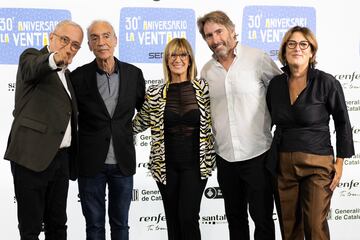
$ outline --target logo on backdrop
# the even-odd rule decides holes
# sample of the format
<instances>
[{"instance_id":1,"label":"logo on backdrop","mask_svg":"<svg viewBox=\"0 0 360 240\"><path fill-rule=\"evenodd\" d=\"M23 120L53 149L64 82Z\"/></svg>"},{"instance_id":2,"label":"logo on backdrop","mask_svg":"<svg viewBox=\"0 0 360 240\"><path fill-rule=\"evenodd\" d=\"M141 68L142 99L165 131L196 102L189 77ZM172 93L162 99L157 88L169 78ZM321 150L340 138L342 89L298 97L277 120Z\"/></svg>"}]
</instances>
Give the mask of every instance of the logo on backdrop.
<instances>
[{"instance_id":1,"label":"logo on backdrop","mask_svg":"<svg viewBox=\"0 0 360 240\"><path fill-rule=\"evenodd\" d=\"M124 61L136 63L161 63L162 59L162 55L166 44L171 40L178 37L185 38L189 41L194 51L195 51L195 15L194 10L190 9L166 8L132 8L122 8L120 13L119 42L119 58Z\"/></svg>"},{"instance_id":2,"label":"logo on backdrop","mask_svg":"<svg viewBox=\"0 0 360 240\"><path fill-rule=\"evenodd\" d=\"M315 8L311 7L298 7L276 6L248 6L244 8L242 24L242 44L262 49L270 55L274 60L277 59L278 50L283 36L289 28L297 25L310 28L315 34L316 30L316 16Z\"/></svg>"},{"instance_id":3,"label":"logo on backdrop","mask_svg":"<svg viewBox=\"0 0 360 240\"><path fill-rule=\"evenodd\" d=\"M132 192L132 197L131 201L139 201L139 190L137 189L133 189Z\"/></svg>"},{"instance_id":4,"label":"logo on backdrop","mask_svg":"<svg viewBox=\"0 0 360 240\"><path fill-rule=\"evenodd\" d=\"M148 134L138 134L137 137L138 139L136 143L136 146L147 147L151 145L151 138L150 133Z\"/></svg>"},{"instance_id":5,"label":"logo on backdrop","mask_svg":"<svg viewBox=\"0 0 360 240\"><path fill-rule=\"evenodd\" d=\"M359 112L360 110L360 101L359 99L357 100L346 100L347 109L350 113L352 111L356 112Z\"/></svg>"},{"instance_id":6,"label":"logo on backdrop","mask_svg":"<svg viewBox=\"0 0 360 240\"><path fill-rule=\"evenodd\" d=\"M358 126L354 125L352 127L353 141L356 142L360 142L360 128Z\"/></svg>"},{"instance_id":7,"label":"logo on backdrop","mask_svg":"<svg viewBox=\"0 0 360 240\"><path fill-rule=\"evenodd\" d=\"M143 171L145 171L145 176L147 177L151 177L151 175L152 177L151 172L148 167L149 165L149 163L147 162L140 162L138 163L137 164L137 168Z\"/></svg>"},{"instance_id":8,"label":"logo on backdrop","mask_svg":"<svg viewBox=\"0 0 360 240\"><path fill-rule=\"evenodd\" d=\"M222 193L220 187L209 187L205 189L204 194L206 198L211 199L218 199L223 198Z\"/></svg>"},{"instance_id":9,"label":"logo on backdrop","mask_svg":"<svg viewBox=\"0 0 360 240\"><path fill-rule=\"evenodd\" d=\"M145 82L147 86L152 85L157 85L162 84L164 83L164 79L162 78L160 79L145 79Z\"/></svg>"},{"instance_id":10,"label":"logo on backdrop","mask_svg":"<svg viewBox=\"0 0 360 240\"><path fill-rule=\"evenodd\" d=\"M360 154L358 154L360 153L356 154L350 158L345 158L344 160L344 164L347 165L360 165Z\"/></svg>"},{"instance_id":11,"label":"logo on backdrop","mask_svg":"<svg viewBox=\"0 0 360 240\"><path fill-rule=\"evenodd\" d=\"M338 189L337 191L340 197L353 198L360 198L360 182L356 180L352 179L351 181L347 181L341 182L338 184Z\"/></svg>"},{"instance_id":12,"label":"logo on backdrop","mask_svg":"<svg viewBox=\"0 0 360 240\"><path fill-rule=\"evenodd\" d=\"M348 73L343 73L335 74L334 77L338 80L339 80L344 90L349 90L353 89L357 91L360 87L360 73L355 71L354 72Z\"/></svg>"},{"instance_id":13,"label":"logo on backdrop","mask_svg":"<svg viewBox=\"0 0 360 240\"><path fill-rule=\"evenodd\" d=\"M66 10L38 9L14 8L0 8L0 64L18 64L19 55L27 48L32 47L37 48L41 48L49 43L49 33L54 30L54 28L59 21L66 19L71 19L71 13Z\"/></svg>"},{"instance_id":14,"label":"logo on backdrop","mask_svg":"<svg viewBox=\"0 0 360 240\"><path fill-rule=\"evenodd\" d=\"M146 227L147 231L157 231L166 230L166 219L164 213L159 213L158 215L146 216L142 216L139 218L139 222L142 223L146 224L145 229Z\"/></svg>"},{"instance_id":15,"label":"logo on backdrop","mask_svg":"<svg viewBox=\"0 0 360 240\"><path fill-rule=\"evenodd\" d=\"M335 208L337 209L330 209L329 213L327 217L328 220L360 220L360 208L346 209L341 209Z\"/></svg>"},{"instance_id":16,"label":"logo on backdrop","mask_svg":"<svg viewBox=\"0 0 360 240\"><path fill-rule=\"evenodd\" d=\"M8 91L10 91L14 92L15 91L16 83L15 82L12 82L8 83Z\"/></svg>"},{"instance_id":17,"label":"logo on backdrop","mask_svg":"<svg viewBox=\"0 0 360 240\"><path fill-rule=\"evenodd\" d=\"M137 164L137 168L142 169L148 169L149 163L147 162L138 162Z\"/></svg>"},{"instance_id":18,"label":"logo on backdrop","mask_svg":"<svg viewBox=\"0 0 360 240\"><path fill-rule=\"evenodd\" d=\"M141 194L139 198L141 201L146 202L150 202L161 201L162 199L161 195L159 190L151 190L143 189L142 191L141 189Z\"/></svg>"},{"instance_id":19,"label":"logo on backdrop","mask_svg":"<svg viewBox=\"0 0 360 240\"><path fill-rule=\"evenodd\" d=\"M212 225L219 224L225 224L227 223L227 219L225 214L215 214L217 215L212 215L202 216L201 219L201 224L208 224Z\"/></svg>"}]
</instances>

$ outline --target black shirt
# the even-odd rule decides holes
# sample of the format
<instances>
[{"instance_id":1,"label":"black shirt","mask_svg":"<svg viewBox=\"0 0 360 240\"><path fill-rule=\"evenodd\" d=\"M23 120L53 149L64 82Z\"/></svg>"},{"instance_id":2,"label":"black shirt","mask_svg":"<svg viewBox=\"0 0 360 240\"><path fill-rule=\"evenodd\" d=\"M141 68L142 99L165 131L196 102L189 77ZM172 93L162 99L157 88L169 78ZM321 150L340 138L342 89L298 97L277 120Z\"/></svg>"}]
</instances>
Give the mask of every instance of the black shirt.
<instances>
[{"instance_id":1,"label":"black shirt","mask_svg":"<svg viewBox=\"0 0 360 240\"><path fill-rule=\"evenodd\" d=\"M195 94L195 91L190 81L183 82L170 84L167 94L166 105L164 115L165 145L165 150L167 162L198 162L199 158L199 140L200 118L200 113Z\"/></svg>"},{"instance_id":2,"label":"black shirt","mask_svg":"<svg viewBox=\"0 0 360 240\"><path fill-rule=\"evenodd\" d=\"M268 89L266 100L273 122L278 130L275 135L281 135L274 137L279 139L279 151L288 152L292 152L299 151L313 154L324 155L333 155L333 150L330 137L329 124L331 114L335 124L337 157L345 158L354 155L354 147L352 137L352 131L342 88L340 83L331 75L319 70L309 67L307 85L295 101L291 106L288 83L289 75L289 67L283 67L284 73L273 78L270 82Z\"/></svg>"}]
</instances>

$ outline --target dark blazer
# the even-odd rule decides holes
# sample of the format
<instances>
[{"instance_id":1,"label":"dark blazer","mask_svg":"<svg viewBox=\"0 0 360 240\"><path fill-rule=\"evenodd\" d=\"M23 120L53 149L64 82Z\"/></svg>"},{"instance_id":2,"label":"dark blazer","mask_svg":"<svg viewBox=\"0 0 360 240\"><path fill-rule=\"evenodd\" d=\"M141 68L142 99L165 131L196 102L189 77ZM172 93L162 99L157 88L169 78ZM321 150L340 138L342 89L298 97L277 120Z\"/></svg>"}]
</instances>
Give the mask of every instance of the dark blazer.
<instances>
[{"instance_id":1,"label":"dark blazer","mask_svg":"<svg viewBox=\"0 0 360 240\"><path fill-rule=\"evenodd\" d=\"M112 137L114 148L115 156L120 170L124 175L129 176L134 174L136 170L135 149L133 141L132 120L135 108L139 111L144 101L145 89L145 83L142 72L140 69L130 64L122 62L115 58L115 61L119 70L120 80L118 102L112 117L108 112L105 104L98 90L96 74L97 64L95 60L92 62L78 68L71 74L71 78L77 99L79 111L79 172L80 176L94 176L102 170L106 159L109 148L110 140Z\"/></svg>"},{"instance_id":2,"label":"dark blazer","mask_svg":"<svg viewBox=\"0 0 360 240\"><path fill-rule=\"evenodd\" d=\"M56 71L50 68L48 59L50 54L45 46L41 51L32 48L25 50L20 57L16 81L15 104L15 108L13 112L14 119L8 141L6 152L4 158L34 171L39 172L45 170L50 164L58 151L70 118L71 116L72 132L72 141L70 155L70 178L75 180L77 176L77 165L75 159L77 148L77 135L76 131L77 113L76 101L73 89L66 72L67 85L72 96L70 99Z\"/></svg>"}]
</instances>

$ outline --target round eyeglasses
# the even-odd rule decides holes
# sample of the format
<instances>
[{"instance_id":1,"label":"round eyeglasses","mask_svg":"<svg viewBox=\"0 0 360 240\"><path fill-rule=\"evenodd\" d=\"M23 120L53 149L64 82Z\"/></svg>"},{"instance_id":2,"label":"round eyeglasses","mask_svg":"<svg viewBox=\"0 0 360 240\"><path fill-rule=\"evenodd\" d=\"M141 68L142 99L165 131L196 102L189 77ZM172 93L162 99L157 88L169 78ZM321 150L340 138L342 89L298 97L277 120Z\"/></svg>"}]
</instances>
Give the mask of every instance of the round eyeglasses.
<instances>
[{"instance_id":1,"label":"round eyeglasses","mask_svg":"<svg viewBox=\"0 0 360 240\"><path fill-rule=\"evenodd\" d=\"M172 53L169 57L171 61L174 61L178 58L176 57L180 57L181 60L185 60L189 55L188 53L181 53L175 54L177 53Z\"/></svg>"},{"instance_id":2,"label":"round eyeglasses","mask_svg":"<svg viewBox=\"0 0 360 240\"><path fill-rule=\"evenodd\" d=\"M287 40L287 47L290 49L294 49L298 46L296 45L299 45L299 48L302 50L306 50L310 45L311 44L307 41L302 41L298 42L293 40L289 40L288 42Z\"/></svg>"},{"instance_id":3,"label":"round eyeglasses","mask_svg":"<svg viewBox=\"0 0 360 240\"><path fill-rule=\"evenodd\" d=\"M53 32L53 36L54 35L59 38L60 42L60 44L64 47L68 45L69 43L70 45L70 49L73 51L78 51L81 47L79 43L77 42L72 41L70 38L64 35L59 35Z\"/></svg>"}]
</instances>

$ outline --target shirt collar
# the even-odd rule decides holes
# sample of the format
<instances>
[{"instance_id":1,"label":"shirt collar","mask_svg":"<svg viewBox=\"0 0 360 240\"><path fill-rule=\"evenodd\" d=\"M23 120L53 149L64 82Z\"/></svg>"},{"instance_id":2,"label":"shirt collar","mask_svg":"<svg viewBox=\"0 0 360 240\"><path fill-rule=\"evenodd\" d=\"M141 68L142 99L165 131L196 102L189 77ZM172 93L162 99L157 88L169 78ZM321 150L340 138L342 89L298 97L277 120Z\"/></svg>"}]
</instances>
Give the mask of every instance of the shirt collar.
<instances>
[{"instance_id":1,"label":"shirt collar","mask_svg":"<svg viewBox=\"0 0 360 240\"><path fill-rule=\"evenodd\" d=\"M314 67L310 64L309 63L308 72L308 81L312 80L316 74L316 71ZM289 78L291 74L290 69L288 65L286 65L280 69L289 77L287 78Z\"/></svg>"},{"instance_id":2,"label":"shirt collar","mask_svg":"<svg viewBox=\"0 0 360 240\"><path fill-rule=\"evenodd\" d=\"M97 64L96 65L96 72L100 74L101 75L107 74L106 73L106 72L99 68ZM115 61L115 65L113 75L114 73L118 74L119 70L119 68L117 62L118 61Z\"/></svg>"}]
</instances>

